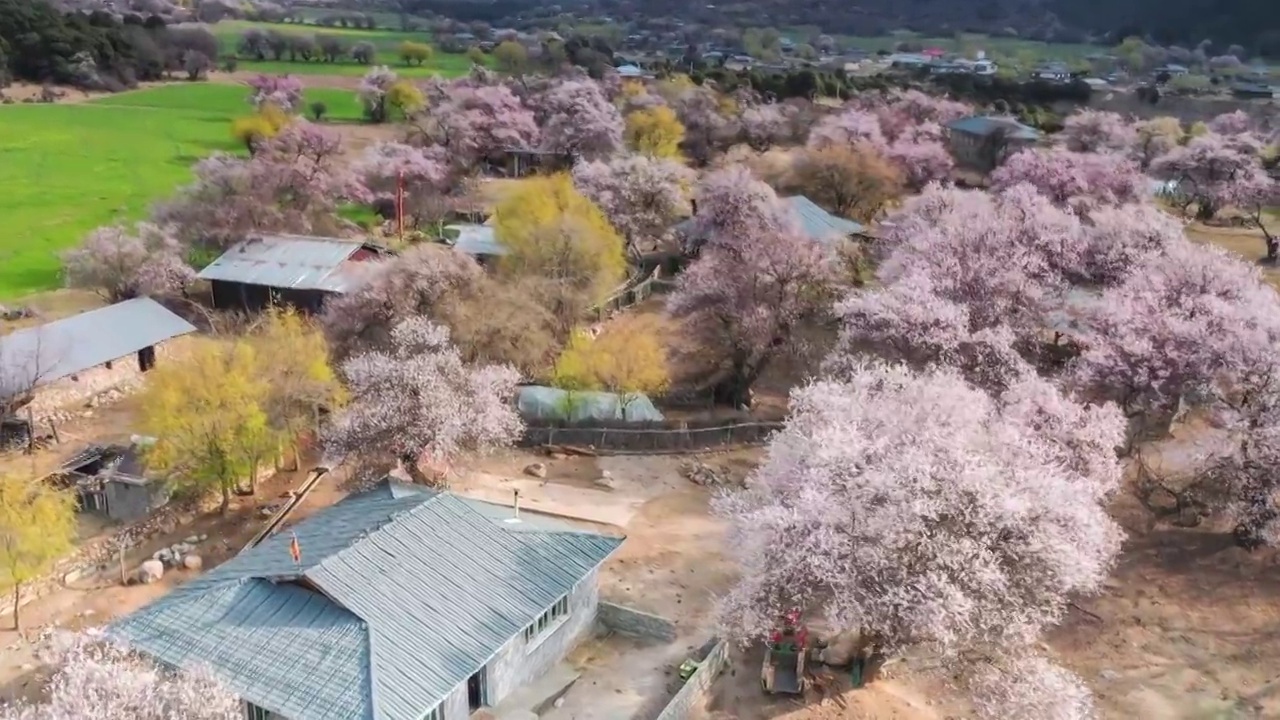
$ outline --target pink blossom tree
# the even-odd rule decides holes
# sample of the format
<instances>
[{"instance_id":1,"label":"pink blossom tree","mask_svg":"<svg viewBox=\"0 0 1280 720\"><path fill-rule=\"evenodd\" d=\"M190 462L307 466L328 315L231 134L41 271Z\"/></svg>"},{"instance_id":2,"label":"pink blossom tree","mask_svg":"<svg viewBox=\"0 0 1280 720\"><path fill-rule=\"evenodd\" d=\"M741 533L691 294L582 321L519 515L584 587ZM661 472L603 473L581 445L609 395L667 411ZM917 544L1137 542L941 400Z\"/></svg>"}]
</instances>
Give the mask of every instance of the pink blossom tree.
<instances>
[{"instance_id":1,"label":"pink blossom tree","mask_svg":"<svg viewBox=\"0 0 1280 720\"><path fill-rule=\"evenodd\" d=\"M1122 440L1123 422L1113 406L1087 408L1065 400L1049 383L1033 378L1019 382L997 397L976 389L950 370L919 374L902 366L855 362L839 379L816 382L793 393L787 426L772 438L763 464L750 477L745 490L717 498L715 508L730 523L726 550L742 567L741 578L724 601L723 620L731 634L743 638L763 636L788 611L818 612L835 627L860 628L882 654L923 652L941 661L940 671L973 689L982 717L1007 718L1015 708L1055 707L1054 718L1088 718L1089 694L1077 678L1047 662L1036 649L1042 634L1062 619L1074 595L1099 591L1118 554L1123 534L1103 507L1122 477L1113 447ZM987 662L1002 667L1035 658L1034 673L989 674ZM1064 703L1077 710L1062 715Z\"/></svg>"},{"instance_id":2,"label":"pink blossom tree","mask_svg":"<svg viewBox=\"0 0 1280 720\"><path fill-rule=\"evenodd\" d=\"M881 130L880 118L872 112L854 108L827 115L812 129L808 141L810 147L820 149L829 145L849 145L865 141L874 147L882 148L888 143Z\"/></svg>"},{"instance_id":3,"label":"pink blossom tree","mask_svg":"<svg viewBox=\"0 0 1280 720\"><path fill-rule=\"evenodd\" d=\"M924 123L910 127L899 133L892 143L882 150L885 157L902 168L907 186L918 191L932 182L943 181L949 176L954 166L954 159L944 143L941 128L933 123Z\"/></svg>"},{"instance_id":4,"label":"pink blossom tree","mask_svg":"<svg viewBox=\"0 0 1280 720\"><path fill-rule=\"evenodd\" d=\"M105 640L99 631L76 634L65 631L56 631L44 638L39 649L39 659L56 667L45 689L46 700L37 705L20 703L0 708L0 718L7 720L167 720L174 718L189 720L237 720L244 715L240 700L211 674L202 670L175 672L164 671L123 647Z\"/></svg>"},{"instance_id":5,"label":"pink blossom tree","mask_svg":"<svg viewBox=\"0 0 1280 720\"><path fill-rule=\"evenodd\" d=\"M467 364L450 341L449 330L420 317L400 322L391 332L389 350L372 350L348 359L341 368L355 399L335 420L325 441L329 452L354 459L360 466L386 472L399 464L416 482L438 486L442 479L429 477L419 466L424 462L438 467L465 450L480 450L512 444L524 429L515 408L514 397L520 373L507 366Z\"/></svg>"},{"instance_id":6,"label":"pink blossom tree","mask_svg":"<svg viewBox=\"0 0 1280 720\"><path fill-rule=\"evenodd\" d=\"M93 290L109 302L113 303L142 295L163 295L183 290L194 277L194 273L184 260L184 249L179 242L162 228L150 223L138 223L132 231L122 226L109 226L95 229L81 245L62 254L64 278L68 287Z\"/></svg>"},{"instance_id":7,"label":"pink blossom tree","mask_svg":"<svg viewBox=\"0 0 1280 720\"><path fill-rule=\"evenodd\" d=\"M1136 126L1122 116L1113 112L1085 109L1065 119L1063 132L1066 146L1070 151L1092 153L1109 151L1124 153L1129 152L1138 139Z\"/></svg>"},{"instance_id":8,"label":"pink blossom tree","mask_svg":"<svg viewBox=\"0 0 1280 720\"><path fill-rule=\"evenodd\" d=\"M905 129L913 125L928 124L942 126L973 114L975 109L966 103L939 96L929 94L916 90L905 90L891 94L885 98L883 102L873 102L874 109L881 117L882 126Z\"/></svg>"},{"instance_id":9,"label":"pink blossom tree","mask_svg":"<svg viewBox=\"0 0 1280 720\"><path fill-rule=\"evenodd\" d=\"M1183 199L1185 209L1191 203L1197 204L1197 217L1207 220L1226 207L1238 207L1264 231L1268 261L1276 261L1280 245L1269 230L1263 210L1278 197L1277 182L1263 165L1256 136L1225 136L1209 133L1195 138L1185 146L1176 149L1152 163L1151 172L1158 177L1177 182L1177 194Z\"/></svg>"},{"instance_id":10,"label":"pink blossom tree","mask_svg":"<svg viewBox=\"0 0 1280 720\"><path fill-rule=\"evenodd\" d=\"M440 147L423 148L395 142L382 142L369 147L355 163L353 171L362 182L370 197L376 204L390 209L394 216L398 189L403 186L403 207L407 226L416 227L443 219L447 211L447 204L444 196L451 173L447 153Z\"/></svg>"},{"instance_id":11,"label":"pink blossom tree","mask_svg":"<svg viewBox=\"0 0 1280 720\"><path fill-rule=\"evenodd\" d=\"M1081 211L1087 211L1100 206L1112 206L1141 201L1148 195L1148 182L1135 163L1123 156L1115 153L1073 152L1058 147L1044 149L1028 148L1015 153L990 175L991 187L996 193L1023 182L1030 185L1058 205Z\"/></svg>"},{"instance_id":12,"label":"pink blossom tree","mask_svg":"<svg viewBox=\"0 0 1280 720\"><path fill-rule=\"evenodd\" d=\"M1256 124L1248 114L1241 110L1219 115L1213 118L1207 123L1207 127L1211 132L1221 135L1228 136L1241 135L1256 131Z\"/></svg>"},{"instance_id":13,"label":"pink blossom tree","mask_svg":"<svg viewBox=\"0 0 1280 720\"><path fill-rule=\"evenodd\" d=\"M297 112L302 109L303 93L303 87L300 80L290 75L272 75L262 74L250 79L247 83L251 90L249 101L254 107L260 109L267 104L277 107L287 113Z\"/></svg>"},{"instance_id":14,"label":"pink blossom tree","mask_svg":"<svg viewBox=\"0 0 1280 720\"><path fill-rule=\"evenodd\" d=\"M501 85L475 87L471 84L457 83L416 122L416 130L420 142L442 146L457 165L468 169L484 159L495 157L505 150L534 148L539 144L540 130L533 113L508 87Z\"/></svg>"},{"instance_id":15,"label":"pink blossom tree","mask_svg":"<svg viewBox=\"0 0 1280 720\"><path fill-rule=\"evenodd\" d=\"M839 112L825 117L811 131L808 142L809 148L820 149L834 145L850 145L864 143L900 168L909 187L918 191L929 183L946 179L954 166L954 161L943 141L944 132L938 124L930 120L913 121L911 115L925 113L921 107L911 105L905 109L883 108L871 110L854 105Z\"/></svg>"},{"instance_id":16,"label":"pink blossom tree","mask_svg":"<svg viewBox=\"0 0 1280 720\"><path fill-rule=\"evenodd\" d=\"M343 224L336 211L346 199L366 199L365 191L343 158L341 139L336 133L297 119L275 137L261 144L258 151L250 159L216 154L195 164L195 182L179 190L176 197L155 207L152 220L171 229L183 243L223 249L255 233L340 234Z\"/></svg>"},{"instance_id":17,"label":"pink blossom tree","mask_svg":"<svg viewBox=\"0 0 1280 720\"><path fill-rule=\"evenodd\" d=\"M638 155L617 158L606 163L601 161L578 163L573 170L573 181L579 191L603 210L611 223L625 237L629 254L633 256L655 247L663 236L687 209L689 192L696 177L695 173L682 164L671 160Z\"/></svg>"},{"instance_id":18,"label":"pink blossom tree","mask_svg":"<svg viewBox=\"0 0 1280 720\"><path fill-rule=\"evenodd\" d=\"M833 277L824 249L800 232L797 221L768 186L752 177L743 167L735 166L707 175L698 193L698 209L692 234L700 241L697 260L680 277L667 307L673 316L683 321L703 346L722 359L723 379L717 393L721 400L736 407L750 405L750 389L772 360L789 345L798 326L807 319L820 316L827 310L828 290Z\"/></svg>"},{"instance_id":19,"label":"pink blossom tree","mask_svg":"<svg viewBox=\"0 0 1280 720\"><path fill-rule=\"evenodd\" d=\"M744 107L740 114L739 121L744 139L755 150L764 151L788 138L791 133L791 125L787 106L776 103L761 103Z\"/></svg>"},{"instance_id":20,"label":"pink blossom tree","mask_svg":"<svg viewBox=\"0 0 1280 720\"><path fill-rule=\"evenodd\" d=\"M685 156L697 163L705 165L715 152L723 148L733 139L734 127L721 111L719 96L711 89L703 86L694 86L681 91L670 103L685 130L685 139L681 146Z\"/></svg>"},{"instance_id":21,"label":"pink blossom tree","mask_svg":"<svg viewBox=\"0 0 1280 720\"><path fill-rule=\"evenodd\" d=\"M596 82L585 78L564 80L554 83L538 96L534 104L538 123L542 130L543 148L553 152L567 153L586 160L607 158L617 153L623 146L624 121L618 109L610 102Z\"/></svg>"},{"instance_id":22,"label":"pink blossom tree","mask_svg":"<svg viewBox=\"0 0 1280 720\"><path fill-rule=\"evenodd\" d=\"M387 94L398 79L398 75L387 66L376 66L367 71L361 79L357 89L357 94L364 109L366 118L373 122L384 122L388 117Z\"/></svg>"},{"instance_id":23,"label":"pink blossom tree","mask_svg":"<svg viewBox=\"0 0 1280 720\"><path fill-rule=\"evenodd\" d=\"M1257 368L1272 363L1273 349L1280 340L1280 300L1263 280L1257 268L1218 248L1185 241L1168 245L1163 252L1151 255L1116 287L1106 290L1092 307L1080 339L1085 349L1070 370L1070 383L1096 396L1114 399L1134 422L1136 433L1146 432L1149 424L1162 431L1180 403L1218 396Z\"/></svg>"}]
</instances>

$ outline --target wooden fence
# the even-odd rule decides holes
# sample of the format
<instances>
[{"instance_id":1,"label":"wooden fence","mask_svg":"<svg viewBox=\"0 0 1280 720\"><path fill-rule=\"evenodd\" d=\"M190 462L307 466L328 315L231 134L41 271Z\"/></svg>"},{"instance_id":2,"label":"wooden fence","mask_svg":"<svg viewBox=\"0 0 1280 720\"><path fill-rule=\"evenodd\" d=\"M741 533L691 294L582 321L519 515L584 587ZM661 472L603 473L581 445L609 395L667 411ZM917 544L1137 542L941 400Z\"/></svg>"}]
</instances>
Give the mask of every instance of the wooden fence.
<instances>
[{"instance_id":1,"label":"wooden fence","mask_svg":"<svg viewBox=\"0 0 1280 720\"><path fill-rule=\"evenodd\" d=\"M673 285L673 281L663 278L662 267L655 267L646 275L639 275L630 279L605 300L591 308L590 312L594 313L596 322L602 322L612 314L642 302L656 292L662 292L668 289Z\"/></svg>"},{"instance_id":2,"label":"wooden fence","mask_svg":"<svg viewBox=\"0 0 1280 720\"><path fill-rule=\"evenodd\" d=\"M622 421L590 421L574 422L545 420L528 420L522 442L526 446L556 445L589 448L602 454L653 454L693 452L725 446L761 444L784 424L778 421L733 420L727 421L667 421L647 423L629 423Z\"/></svg>"}]
</instances>

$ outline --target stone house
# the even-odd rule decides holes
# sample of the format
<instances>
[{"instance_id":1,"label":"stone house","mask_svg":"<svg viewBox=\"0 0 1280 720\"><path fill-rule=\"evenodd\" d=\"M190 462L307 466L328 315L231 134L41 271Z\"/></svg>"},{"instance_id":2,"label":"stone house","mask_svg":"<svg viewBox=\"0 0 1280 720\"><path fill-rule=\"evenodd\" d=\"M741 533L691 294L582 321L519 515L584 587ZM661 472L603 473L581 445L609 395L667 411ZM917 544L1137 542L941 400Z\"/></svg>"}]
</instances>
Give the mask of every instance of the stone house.
<instances>
[{"instance_id":1,"label":"stone house","mask_svg":"<svg viewBox=\"0 0 1280 720\"><path fill-rule=\"evenodd\" d=\"M205 666L245 702L247 718L300 720L463 720L479 709L495 707L521 687L548 673L594 626L598 609L598 568L621 545L623 538L576 531L557 520L513 513L512 509L387 480L368 492L353 495L257 545L109 627L107 632L169 667Z\"/></svg>"},{"instance_id":2,"label":"stone house","mask_svg":"<svg viewBox=\"0 0 1280 720\"><path fill-rule=\"evenodd\" d=\"M984 116L972 116L953 121L947 125L949 148L958 165L966 169L988 172L998 166L1006 157L1020 149L1040 142L1043 136L1041 132L1010 117Z\"/></svg>"},{"instance_id":3,"label":"stone house","mask_svg":"<svg viewBox=\"0 0 1280 720\"><path fill-rule=\"evenodd\" d=\"M136 298L52 322L0 336L0 417L30 402L42 410L52 409L85 399L135 378L153 368L165 352L165 342L195 331L195 327L150 298Z\"/></svg>"},{"instance_id":4,"label":"stone house","mask_svg":"<svg viewBox=\"0 0 1280 720\"><path fill-rule=\"evenodd\" d=\"M260 310L276 305L290 306L306 312L318 312L328 296L352 291L362 283L361 264L388 256L390 251L377 245L337 238L290 235L265 235L248 239L238 243L201 271L197 277L210 282L214 306L220 309Z\"/></svg>"}]
</instances>

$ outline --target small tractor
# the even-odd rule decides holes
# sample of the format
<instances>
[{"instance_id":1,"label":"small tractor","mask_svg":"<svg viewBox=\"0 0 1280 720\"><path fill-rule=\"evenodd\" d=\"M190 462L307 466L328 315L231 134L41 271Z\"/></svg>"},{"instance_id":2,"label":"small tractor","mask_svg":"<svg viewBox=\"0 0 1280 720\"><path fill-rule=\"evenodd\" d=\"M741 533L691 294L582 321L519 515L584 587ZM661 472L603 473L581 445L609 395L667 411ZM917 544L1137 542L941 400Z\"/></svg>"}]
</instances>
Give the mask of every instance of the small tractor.
<instances>
[{"instance_id":1,"label":"small tractor","mask_svg":"<svg viewBox=\"0 0 1280 720\"><path fill-rule=\"evenodd\" d=\"M784 616L781 628L772 633L765 654L762 667L762 688L767 693L803 694L808 684L806 672L806 663L809 652L809 634L807 628L799 624L799 611L793 611Z\"/></svg>"}]
</instances>

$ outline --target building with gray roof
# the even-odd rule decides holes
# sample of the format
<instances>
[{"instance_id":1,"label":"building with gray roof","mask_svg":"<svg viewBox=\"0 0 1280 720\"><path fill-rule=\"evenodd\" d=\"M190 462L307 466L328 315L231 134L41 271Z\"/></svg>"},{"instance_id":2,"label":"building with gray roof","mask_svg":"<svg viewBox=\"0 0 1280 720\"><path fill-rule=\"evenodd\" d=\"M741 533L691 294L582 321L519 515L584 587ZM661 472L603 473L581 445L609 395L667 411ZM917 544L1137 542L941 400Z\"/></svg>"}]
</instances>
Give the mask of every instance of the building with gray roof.
<instances>
[{"instance_id":1,"label":"building with gray roof","mask_svg":"<svg viewBox=\"0 0 1280 720\"><path fill-rule=\"evenodd\" d=\"M87 374L102 370L123 370L112 365L136 360L136 369L145 372L156 363L156 348L170 339L193 332L197 329L185 320L150 298L136 298L0 336L0 410L14 397L63 380L76 380L88 391L107 389ZM120 373L104 373L113 377Z\"/></svg>"},{"instance_id":2,"label":"building with gray roof","mask_svg":"<svg viewBox=\"0 0 1280 720\"><path fill-rule=\"evenodd\" d=\"M371 491L352 496L276 535L110 626L109 633L169 667L207 666L245 701L248 717L296 720L458 720L481 707L492 706L554 666L593 626L598 600L597 569L624 539L560 527L555 521L527 521L512 512L445 493L387 480ZM297 560L290 547L296 537Z\"/></svg>"},{"instance_id":3,"label":"building with gray roof","mask_svg":"<svg viewBox=\"0 0 1280 720\"><path fill-rule=\"evenodd\" d=\"M803 195L780 197L781 202L788 208L793 219L804 236L821 245L832 245L840 240L865 233L867 229L860 223L833 215ZM700 228L696 216L685 219L673 227L672 231L684 241L687 248L696 249L706 238L700 236Z\"/></svg>"},{"instance_id":4,"label":"building with gray roof","mask_svg":"<svg viewBox=\"0 0 1280 720\"><path fill-rule=\"evenodd\" d=\"M210 282L215 307L226 309L258 310L273 305L287 305L310 311L318 311L327 295L351 292L363 283L362 263L390 255L387 249L368 243L337 238L290 235L264 235L247 239L233 246L200 272L197 277Z\"/></svg>"},{"instance_id":5,"label":"building with gray roof","mask_svg":"<svg viewBox=\"0 0 1280 720\"><path fill-rule=\"evenodd\" d=\"M1011 117L993 116L972 116L953 121L947 125L950 150L960 166L986 173L999 165L1004 159L1018 150L1039 143L1043 136L1040 131Z\"/></svg>"}]
</instances>

